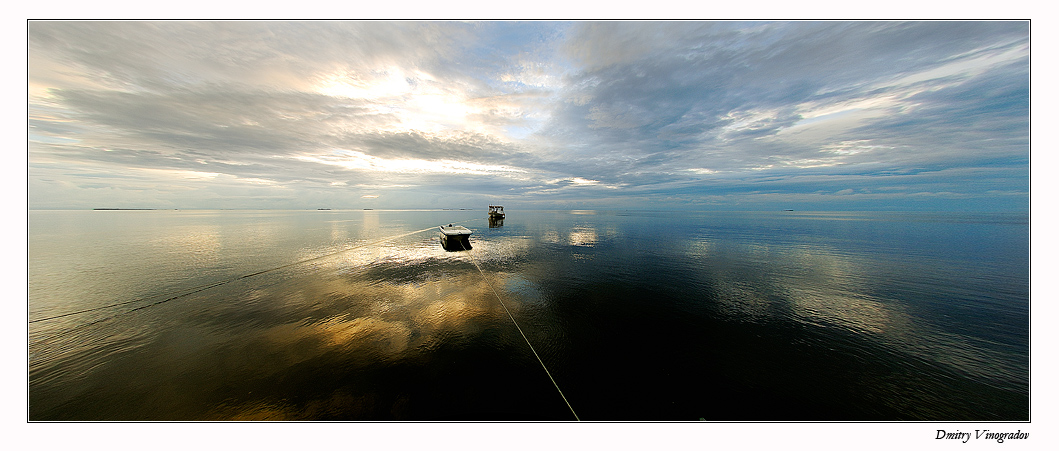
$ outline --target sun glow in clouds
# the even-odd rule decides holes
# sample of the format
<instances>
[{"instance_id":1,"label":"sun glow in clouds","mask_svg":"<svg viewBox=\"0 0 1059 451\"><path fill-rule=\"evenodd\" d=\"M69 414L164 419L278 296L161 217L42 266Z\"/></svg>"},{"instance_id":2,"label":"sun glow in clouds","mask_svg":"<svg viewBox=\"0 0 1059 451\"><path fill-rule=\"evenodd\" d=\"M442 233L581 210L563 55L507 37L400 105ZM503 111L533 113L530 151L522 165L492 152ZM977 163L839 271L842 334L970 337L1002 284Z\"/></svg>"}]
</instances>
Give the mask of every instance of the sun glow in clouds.
<instances>
[{"instance_id":1,"label":"sun glow in clouds","mask_svg":"<svg viewBox=\"0 0 1059 451\"><path fill-rule=\"evenodd\" d=\"M490 102L478 102L463 86L443 85L430 74L417 70L406 72L394 66L364 75L356 73L338 73L327 77L315 88L315 92L334 97L367 100L374 104L374 108L377 113L391 116L398 119L382 129L386 131L399 132L418 131L436 133L453 130L470 131L502 136L501 129L474 119L496 109Z\"/></svg>"},{"instance_id":2,"label":"sun glow in clouds","mask_svg":"<svg viewBox=\"0 0 1059 451\"><path fill-rule=\"evenodd\" d=\"M326 77L315 89L319 93L329 96L371 100L382 100L396 98L410 94L415 88L413 81L421 78L432 79L429 75L418 71L413 74L407 74L399 68L391 67L383 70L374 71L366 76L353 72L344 72L332 74Z\"/></svg>"},{"instance_id":3,"label":"sun glow in clouds","mask_svg":"<svg viewBox=\"0 0 1059 451\"><path fill-rule=\"evenodd\" d=\"M490 165L452 160L396 159L389 159L372 156L359 151L343 150L335 150L332 155L322 156L303 155L294 157L299 160L336 166L351 170L360 170L397 173L431 173L495 175L500 174L512 174L525 173L525 170L498 165Z\"/></svg>"},{"instance_id":4,"label":"sun glow in clouds","mask_svg":"<svg viewBox=\"0 0 1059 451\"><path fill-rule=\"evenodd\" d=\"M208 180L212 180L218 177L221 173L184 170L147 168L140 168L139 170L160 178L191 180L203 181Z\"/></svg>"},{"instance_id":5,"label":"sun glow in clouds","mask_svg":"<svg viewBox=\"0 0 1059 451\"><path fill-rule=\"evenodd\" d=\"M742 197L709 197L739 193L771 203L775 193L792 193L783 205L818 202L797 176L811 172L822 193L850 187L845 177L856 176L859 189L907 195L952 185L998 209L1017 208L1009 192L1027 193L1029 23L1024 21L871 22L454 22L174 22L170 23L30 21L28 28L29 208L80 208L112 203L113 187L138 203L216 208L221 201L252 208L300 208L325 202L326 192L379 194L380 208L420 208L440 186L457 187L470 199L498 196L547 208L576 201L585 207L685 208L745 205ZM918 167L966 168L984 169L974 183L925 175ZM820 207L839 209L864 206L858 198ZM897 201L872 203L872 208L898 206Z\"/></svg>"},{"instance_id":6,"label":"sun glow in clouds","mask_svg":"<svg viewBox=\"0 0 1059 451\"><path fill-rule=\"evenodd\" d=\"M560 189L570 187L600 187L608 189L618 189L622 187L620 185L608 184L603 183L597 180L586 179L581 177L575 177L571 178L564 178L548 180L544 182L548 185L554 185L559 188L551 188L551 190Z\"/></svg>"}]
</instances>

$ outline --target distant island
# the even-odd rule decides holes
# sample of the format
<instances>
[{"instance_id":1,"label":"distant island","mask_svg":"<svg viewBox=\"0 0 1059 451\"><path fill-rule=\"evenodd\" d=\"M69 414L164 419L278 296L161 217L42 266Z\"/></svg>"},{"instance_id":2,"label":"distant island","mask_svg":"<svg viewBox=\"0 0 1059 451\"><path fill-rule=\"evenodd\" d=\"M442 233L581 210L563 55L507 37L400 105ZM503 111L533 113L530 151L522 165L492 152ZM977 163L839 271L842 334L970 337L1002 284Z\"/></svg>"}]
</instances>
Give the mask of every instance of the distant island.
<instances>
[{"instance_id":1,"label":"distant island","mask_svg":"<svg viewBox=\"0 0 1059 451\"><path fill-rule=\"evenodd\" d=\"M140 211L147 210L157 210L153 208L95 208L92 210L105 210L109 211L120 210L136 210Z\"/></svg>"}]
</instances>

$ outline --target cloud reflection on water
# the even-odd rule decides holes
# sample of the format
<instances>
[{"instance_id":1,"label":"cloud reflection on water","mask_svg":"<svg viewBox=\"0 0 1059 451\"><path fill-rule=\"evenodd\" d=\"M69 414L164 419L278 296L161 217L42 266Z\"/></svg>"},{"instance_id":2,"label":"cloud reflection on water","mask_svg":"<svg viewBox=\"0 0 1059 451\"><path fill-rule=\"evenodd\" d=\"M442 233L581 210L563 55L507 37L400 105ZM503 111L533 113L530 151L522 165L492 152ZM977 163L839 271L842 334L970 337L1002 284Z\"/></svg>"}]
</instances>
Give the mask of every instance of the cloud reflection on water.
<instances>
[{"instance_id":1,"label":"cloud reflection on water","mask_svg":"<svg viewBox=\"0 0 1059 451\"><path fill-rule=\"evenodd\" d=\"M292 311L282 313L286 321L241 338L251 346L282 350L285 355L262 356L245 366L287 368L304 362L321 361L338 368L360 368L373 365L396 364L432 352L441 346L470 341L487 330L513 327L489 286L502 288L508 275L502 272L489 274L489 283L471 264L461 261L471 256L457 253L436 253L433 249L413 246L381 246L368 252L334 258L320 264L332 272L326 277L320 277L320 268L310 277L300 277L258 292L256 296L270 302L286 300ZM310 408L305 405L296 406L251 397L242 403L217 405L209 417L229 419L288 419L309 418L300 412ZM309 403L318 407L336 403L335 397L358 398L348 390L322 391ZM498 246L492 252L515 251L516 246ZM509 302L508 307L518 314L519 302ZM347 412L357 406L346 405Z\"/></svg>"},{"instance_id":2,"label":"cloud reflection on water","mask_svg":"<svg viewBox=\"0 0 1059 451\"><path fill-rule=\"evenodd\" d=\"M285 375L293 368L316 366L353 369L414 359L441 346L472 341L484 331L513 327L489 286L505 287L506 272L490 272L487 281L469 261L471 253L445 253L434 239L420 238L368 247L320 259L263 277L218 287L191 296L80 329L76 333L31 347L31 377L38 393L49 393L34 399L39 415L76 397L99 406L91 418L106 419L279 419L314 418L302 415L307 403L330 404L335 396L361 396L329 387L315 392ZM200 393L183 399L172 399L165 413L142 411L143 406L133 402L130 408L106 407L129 396L108 387L136 385L137 376L149 372L157 388L179 393ZM478 251L483 260L504 261L524 243L516 241L492 247L490 256ZM60 387L72 381L88 389L80 393L50 392L44 385ZM310 401L284 401L285 393L307 390ZM244 394L232 392L231 386L259 387ZM199 411L196 403L209 403L208 412ZM518 301L507 306L518 313ZM74 361L88 366L71 366Z\"/></svg>"},{"instance_id":3,"label":"cloud reflection on water","mask_svg":"<svg viewBox=\"0 0 1059 451\"><path fill-rule=\"evenodd\" d=\"M757 323L792 320L815 327L847 331L882 345L891 352L899 352L920 360L933 362L975 377L1016 383L1026 367L985 343L978 343L968 337L950 333L925 320L907 300L886 295L884 283L901 284L903 280L880 281L886 279L878 275L886 265L899 264L875 259L869 254L856 255L828 246L802 243L794 245L752 243L747 245L707 240L693 240L685 248L688 256L709 262L702 265L709 270L700 273L701 281L717 289L717 311L729 321ZM743 261L733 263L733 252Z\"/></svg>"},{"instance_id":4,"label":"cloud reflection on water","mask_svg":"<svg viewBox=\"0 0 1059 451\"><path fill-rule=\"evenodd\" d=\"M586 246L590 247L595 245L598 240L598 237L595 228L587 227L577 227L569 233L568 244L575 246Z\"/></svg>"},{"instance_id":5,"label":"cloud reflection on water","mask_svg":"<svg viewBox=\"0 0 1059 451\"><path fill-rule=\"evenodd\" d=\"M838 239L805 234L801 222L780 233L770 229L766 240L745 231L771 223L705 223L683 231L684 223L620 217L563 215L556 219L507 223L503 228L476 230L471 251L446 252L433 231L342 252L215 288L79 330L57 341L30 347L33 419L59 418L157 420L234 420L423 419L474 396L481 398L470 408L533 405L532 400L495 399L493 393L536 363L493 293L495 289L565 388L607 411L613 389L599 385L599 374L608 374L613 388L655 374L652 364L631 372L616 359L605 358L610 349L635 349L658 356L654 363L686 381L699 379L706 369L724 369L734 379L786 391L788 382L771 377L780 367L810 382L789 387L818 394L857 393L856 408L891 416L909 403L950 413L948 400L917 401L951 382L1025 387L1026 366L1016 352L999 350L981 336L945 329L922 299L962 300L960 287L939 286L940 292L916 293L900 285L922 265L851 242L860 232L842 229ZM910 418L940 418L936 411L910 412ZM478 375L497 367L495 386ZM630 393L651 406L653 393ZM372 236L356 235L357 243L371 243ZM478 419L498 417L473 409ZM328 255L318 248L304 255ZM332 239L335 227L321 228Z\"/></svg>"}]
</instances>

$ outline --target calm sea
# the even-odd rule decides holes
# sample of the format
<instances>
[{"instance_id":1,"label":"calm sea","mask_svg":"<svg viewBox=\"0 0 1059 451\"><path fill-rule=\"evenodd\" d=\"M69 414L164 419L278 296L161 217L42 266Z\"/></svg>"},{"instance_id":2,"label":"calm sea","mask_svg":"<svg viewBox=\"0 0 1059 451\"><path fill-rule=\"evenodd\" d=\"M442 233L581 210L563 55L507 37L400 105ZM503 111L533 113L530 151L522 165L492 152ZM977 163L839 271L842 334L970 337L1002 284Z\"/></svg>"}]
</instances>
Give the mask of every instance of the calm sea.
<instances>
[{"instance_id":1,"label":"calm sea","mask_svg":"<svg viewBox=\"0 0 1059 451\"><path fill-rule=\"evenodd\" d=\"M502 223L489 223L483 211L331 211L29 211L28 216L28 419L33 420L575 420L690 421L1029 420L1029 224L1027 214L740 212L512 211ZM450 223L472 228L471 250L448 251L439 244L437 225Z\"/></svg>"}]
</instances>

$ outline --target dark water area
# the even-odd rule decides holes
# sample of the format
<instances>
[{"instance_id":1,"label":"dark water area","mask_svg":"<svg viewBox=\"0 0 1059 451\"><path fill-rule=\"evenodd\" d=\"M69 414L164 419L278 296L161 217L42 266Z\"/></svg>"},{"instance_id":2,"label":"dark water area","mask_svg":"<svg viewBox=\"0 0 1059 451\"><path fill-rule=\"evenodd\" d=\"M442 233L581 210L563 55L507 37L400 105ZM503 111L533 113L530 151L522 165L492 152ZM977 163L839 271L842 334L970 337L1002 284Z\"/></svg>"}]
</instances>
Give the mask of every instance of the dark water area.
<instances>
[{"instance_id":1,"label":"dark water area","mask_svg":"<svg viewBox=\"0 0 1059 451\"><path fill-rule=\"evenodd\" d=\"M509 211L503 223L489 223L483 211L33 211L29 212L28 417L31 421L190 420L574 421L667 421L1024 421L1029 419L1029 225L1027 214L982 213ZM450 222L472 229L471 250L449 251L441 247L436 226Z\"/></svg>"}]
</instances>

